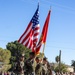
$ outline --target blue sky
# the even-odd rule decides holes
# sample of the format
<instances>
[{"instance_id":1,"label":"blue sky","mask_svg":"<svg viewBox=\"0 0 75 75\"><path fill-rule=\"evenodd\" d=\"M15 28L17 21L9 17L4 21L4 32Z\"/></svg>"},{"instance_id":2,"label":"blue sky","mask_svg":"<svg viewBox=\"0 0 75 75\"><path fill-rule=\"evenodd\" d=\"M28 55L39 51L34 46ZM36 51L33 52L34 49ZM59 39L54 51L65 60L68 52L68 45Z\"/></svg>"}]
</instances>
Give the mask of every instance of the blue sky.
<instances>
[{"instance_id":1,"label":"blue sky","mask_svg":"<svg viewBox=\"0 0 75 75\"><path fill-rule=\"evenodd\" d=\"M56 57L59 53L59 49L60 50L62 51L62 55L61 58L63 62L67 64L71 64L71 60L75 60L75 45L74 47L75 43L75 8L74 10L75 6L75 0L68 0L70 1L66 0L67 1L63 0L39 0L40 3L40 8L39 12L40 18L40 29L41 27L40 33L41 33L43 25L44 25L45 20L48 13L49 8L50 10L50 5L52 10L51 14L51 18L49 26L48 34L46 44L45 50L45 54L49 61L51 62L55 62L55 55ZM14 41L19 39L19 38L22 34L26 28L32 17L37 7L38 1L38 0L0 0L0 47L5 48L6 48L6 44L9 42Z\"/></svg>"}]
</instances>

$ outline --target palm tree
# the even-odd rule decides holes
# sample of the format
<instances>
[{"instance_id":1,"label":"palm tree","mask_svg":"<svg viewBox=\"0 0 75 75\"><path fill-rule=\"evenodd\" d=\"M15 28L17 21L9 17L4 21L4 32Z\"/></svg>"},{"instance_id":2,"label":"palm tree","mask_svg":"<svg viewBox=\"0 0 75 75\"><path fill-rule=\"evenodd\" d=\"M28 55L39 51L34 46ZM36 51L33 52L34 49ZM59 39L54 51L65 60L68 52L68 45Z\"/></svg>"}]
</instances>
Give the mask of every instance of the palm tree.
<instances>
[{"instance_id":1,"label":"palm tree","mask_svg":"<svg viewBox=\"0 0 75 75\"><path fill-rule=\"evenodd\" d=\"M55 59L56 62L58 63L60 60L59 56L56 56Z\"/></svg>"}]
</instances>

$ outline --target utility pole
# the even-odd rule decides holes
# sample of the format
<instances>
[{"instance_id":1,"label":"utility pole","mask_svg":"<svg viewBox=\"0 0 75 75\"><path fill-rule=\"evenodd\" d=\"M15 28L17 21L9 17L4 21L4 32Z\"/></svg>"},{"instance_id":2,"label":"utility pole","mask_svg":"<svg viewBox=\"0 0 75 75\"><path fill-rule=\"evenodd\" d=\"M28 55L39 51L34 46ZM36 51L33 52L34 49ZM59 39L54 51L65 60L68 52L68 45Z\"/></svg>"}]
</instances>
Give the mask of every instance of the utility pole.
<instances>
[{"instance_id":1,"label":"utility pole","mask_svg":"<svg viewBox=\"0 0 75 75\"><path fill-rule=\"evenodd\" d=\"M61 69L60 71L61 67L61 49L59 52L59 73L61 73Z\"/></svg>"}]
</instances>

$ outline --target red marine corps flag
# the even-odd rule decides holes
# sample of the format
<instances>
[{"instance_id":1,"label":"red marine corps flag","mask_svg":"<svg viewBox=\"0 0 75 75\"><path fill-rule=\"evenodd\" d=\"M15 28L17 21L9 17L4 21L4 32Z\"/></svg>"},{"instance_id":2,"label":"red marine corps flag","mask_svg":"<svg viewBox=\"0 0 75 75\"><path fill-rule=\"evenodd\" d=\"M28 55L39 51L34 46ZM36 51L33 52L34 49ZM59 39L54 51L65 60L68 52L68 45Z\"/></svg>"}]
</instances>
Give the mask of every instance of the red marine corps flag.
<instances>
[{"instance_id":1,"label":"red marine corps flag","mask_svg":"<svg viewBox=\"0 0 75 75\"><path fill-rule=\"evenodd\" d=\"M22 44L33 51L35 49L38 39L39 32L40 28L39 23L39 5L38 5L37 9L30 22L28 25L28 26L25 31L19 39L18 42Z\"/></svg>"},{"instance_id":2,"label":"red marine corps flag","mask_svg":"<svg viewBox=\"0 0 75 75\"><path fill-rule=\"evenodd\" d=\"M46 42L47 35L48 29L49 24L50 16L51 11L49 11L48 15L45 22L42 32L40 39L36 47L36 51L35 49L36 54L38 54L43 43L44 45Z\"/></svg>"}]
</instances>

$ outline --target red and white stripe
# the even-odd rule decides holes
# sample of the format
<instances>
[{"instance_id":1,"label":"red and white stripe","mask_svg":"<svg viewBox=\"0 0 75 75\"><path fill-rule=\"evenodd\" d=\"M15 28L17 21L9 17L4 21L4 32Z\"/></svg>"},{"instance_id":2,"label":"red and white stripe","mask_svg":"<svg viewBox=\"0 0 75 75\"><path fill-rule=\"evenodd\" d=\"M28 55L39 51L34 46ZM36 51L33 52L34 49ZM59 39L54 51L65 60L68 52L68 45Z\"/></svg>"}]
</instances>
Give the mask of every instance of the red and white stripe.
<instances>
[{"instance_id":1,"label":"red and white stripe","mask_svg":"<svg viewBox=\"0 0 75 75\"><path fill-rule=\"evenodd\" d=\"M34 23L30 22L27 28L26 29L26 30L22 35L18 41L18 42L22 44L28 48L34 51L35 48L38 40L38 37L40 28L39 24L37 25L36 26L33 31L32 27L34 25L32 24Z\"/></svg>"}]
</instances>

